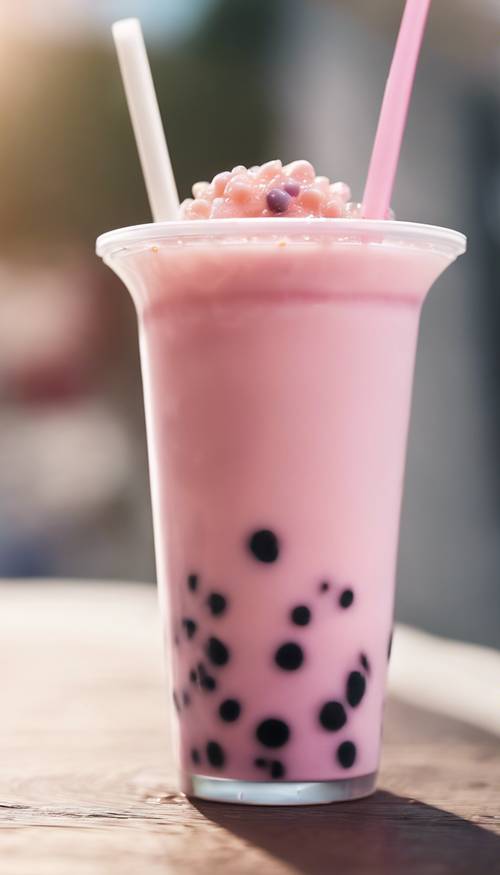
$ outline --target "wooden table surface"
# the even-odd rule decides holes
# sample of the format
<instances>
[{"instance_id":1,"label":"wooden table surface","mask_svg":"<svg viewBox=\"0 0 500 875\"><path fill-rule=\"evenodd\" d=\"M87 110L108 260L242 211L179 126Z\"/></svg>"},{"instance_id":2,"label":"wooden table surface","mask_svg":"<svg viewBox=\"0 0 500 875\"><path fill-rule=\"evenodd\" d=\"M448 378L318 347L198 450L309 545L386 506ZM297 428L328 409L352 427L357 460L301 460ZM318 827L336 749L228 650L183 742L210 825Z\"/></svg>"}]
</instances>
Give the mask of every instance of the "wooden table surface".
<instances>
[{"instance_id":1,"label":"wooden table surface","mask_svg":"<svg viewBox=\"0 0 500 875\"><path fill-rule=\"evenodd\" d=\"M308 873L312 875L393 875L494 875L500 873L499 740L480 731L393 700L387 707L384 752L379 791L372 798L347 804L293 809L261 809L189 801L176 793L169 754L158 615L154 587L128 584L46 583L1 583L0 637L2 680L0 799L0 874L5 875L194 875L238 875Z\"/></svg>"}]
</instances>

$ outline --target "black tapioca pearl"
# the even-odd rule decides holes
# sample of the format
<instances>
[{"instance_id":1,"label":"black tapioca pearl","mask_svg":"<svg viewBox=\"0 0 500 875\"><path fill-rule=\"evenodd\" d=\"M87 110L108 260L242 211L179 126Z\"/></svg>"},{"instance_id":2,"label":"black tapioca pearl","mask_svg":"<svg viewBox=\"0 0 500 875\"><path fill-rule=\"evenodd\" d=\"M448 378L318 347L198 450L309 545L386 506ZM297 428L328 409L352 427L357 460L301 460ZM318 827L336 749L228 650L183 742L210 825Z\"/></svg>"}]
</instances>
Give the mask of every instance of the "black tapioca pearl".
<instances>
[{"instance_id":1,"label":"black tapioca pearl","mask_svg":"<svg viewBox=\"0 0 500 875\"><path fill-rule=\"evenodd\" d=\"M365 653L361 653L360 657L360 661L362 666L369 675L370 672L370 663Z\"/></svg>"},{"instance_id":2,"label":"black tapioca pearl","mask_svg":"<svg viewBox=\"0 0 500 875\"><path fill-rule=\"evenodd\" d=\"M352 767L356 759L356 747L354 743L350 741L346 741L339 745L336 754L337 760L342 767L346 769Z\"/></svg>"},{"instance_id":3,"label":"black tapioca pearl","mask_svg":"<svg viewBox=\"0 0 500 875\"><path fill-rule=\"evenodd\" d=\"M285 769L283 765L280 761L274 760L271 764L270 774L273 779L279 779L284 777L285 773Z\"/></svg>"},{"instance_id":4,"label":"black tapioca pearl","mask_svg":"<svg viewBox=\"0 0 500 875\"><path fill-rule=\"evenodd\" d=\"M222 702L219 708L219 714L222 720L226 722L233 722L237 720L241 713L241 705L239 701L235 699L227 699Z\"/></svg>"},{"instance_id":5,"label":"black tapioca pearl","mask_svg":"<svg viewBox=\"0 0 500 875\"><path fill-rule=\"evenodd\" d=\"M359 705L365 693L366 687L366 681L363 675L359 671L354 671L349 674L347 683L346 696L348 702L351 707L355 707Z\"/></svg>"},{"instance_id":6,"label":"black tapioca pearl","mask_svg":"<svg viewBox=\"0 0 500 875\"><path fill-rule=\"evenodd\" d=\"M302 648L297 643L291 642L287 642L279 647L276 652L274 658L277 665L282 669L286 671L294 671L300 668L304 660L304 654Z\"/></svg>"},{"instance_id":7,"label":"black tapioca pearl","mask_svg":"<svg viewBox=\"0 0 500 875\"><path fill-rule=\"evenodd\" d=\"M189 675L191 683L196 684L198 679L198 675L196 670L192 668Z\"/></svg>"},{"instance_id":8,"label":"black tapioca pearl","mask_svg":"<svg viewBox=\"0 0 500 875\"><path fill-rule=\"evenodd\" d=\"M330 587L330 583L328 581L324 581L320 583L319 588L320 593L325 593L329 591Z\"/></svg>"},{"instance_id":9,"label":"black tapioca pearl","mask_svg":"<svg viewBox=\"0 0 500 875\"><path fill-rule=\"evenodd\" d=\"M191 748L191 758L192 762L196 765L199 764L201 759L199 751L195 748Z\"/></svg>"},{"instance_id":10,"label":"black tapioca pearl","mask_svg":"<svg viewBox=\"0 0 500 875\"><path fill-rule=\"evenodd\" d=\"M250 536L248 543L248 547L255 558L259 561L265 563L273 563L278 559L279 553L279 544L277 536L271 530L263 529L255 532Z\"/></svg>"},{"instance_id":11,"label":"black tapioca pearl","mask_svg":"<svg viewBox=\"0 0 500 875\"><path fill-rule=\"evenodd\" d=\"M188 575L187 582L188 588L191 592L195 592L198 588L199 582L199 578L197 574L192 573Z\"/></svg>"},{"instance_id":12,"label":"black tapioca pearl","mask_svg":"<svg viewBox=\"0 0 500 875\"><path fill-rule=\"evenodd\" d=\"M268 762L266 759L262 758L256 758L254 761L254 765L256 768L263 769L267 768Z\"/></svg>"},{"instance_id":13,"label":"black tapioca pearl","mask_svg":"<svg viewBox=\"0 0 500 875\"><path fill-rule=\"evenodd\" d=\"M300 626L305 626L309 624L311 620L311 610L305 605L299 605L294 608L291 612L291 619L294 624Z\"/></svg>"},{"instance_id":14,"label":"black tapioca pearl","mask_svg":"<svg viewBox=\"0 0 500 875\"><path fill-rule=\"evenodd\" d=\"M340 595L339 599L339 603L341 607L345 609L350 607L354 600L354 594L352 589L344 589Z\"/></svg>"},{"instance_id":15,"label":"black tapioca pearl","mask_svg":"<svg viewBox=\"0 0 500 875\"><path fill-rule=\"evenodd\" d=\"M282 720L278 718L268 718L260 723L256 730L256 736L260 743L267 747L274 748L282 747L288 742L290 735L290 730L287 724Z\"/></svg>"},{"instance_id":16,"label":"black tapioca pearl","mask_svg":"<svg viewBox=\"0 0 500 875\"><path fill-rule=\"evenodd\" d=\"M219 616L225 612L227 607L227 600L222 594L213 592L208 596L207 604L213 616Z\"/></svg>"},{"instance_id":17,"label":"black tapioca pearl","mask_svg":"<svg viewBox=\"0 0 500 875\"><path fill-rule=\"evenodd\" d=\"M206 751L208 760L211 765L216 768L223 768L225 761L225 754L221 745L214 741L207 742Z\"/></svg>"},{"instance_id":18,"label":"black tapioca pearl","mask_svg":"<svg viewBox=\"0 0 500 875\"><path fill-rule=\"evenodd\" d=\"M391 630L391 631L388 643L388 652L387 656L388 660L390 659L391 655L393 639L393 634L394 630Z\"/></svg>"},{"instance_id":19,"label":"black tapioca pearl","mask_svg":"<svg viewBox=\"0 0 500 875\"><path fill-rule=\"evenodd\" d=\"M183 705L187 707L191 704L191 699L188 691L184 690L182 693L182 699Z\"/></svg>"},{"instance_id":20,"label":"black tapioca pearl","mask_svg":"<svg viewBox=\"0 0 500 875\"><path fill-rule=\"evenodd\" d=\"M188 639L192 639L195 634L197 630L197 625L195 621L190 618L183 618L182 623L186 635Z\"/></svg>"},{"instance_id":21,"label":"black tapioca pearl","mask_svg":"<svg viewBox=\"0 0 500 875\"><path fill-rule=\"evenodd\" d=\"M180 707L179 699L176 691L174 690L172 696L173 694L173 700L175 708L178 714L179 713L180 713L181 708Z\"/></svg>"},{"instance_id":22,"label":"black tapioca pearl","mask_svg":"<svg viewBox=\"0 0 500 875\"><path fill-rule=\"evenodd\" d=\"M211 637L208 641L205 648L207 656L213 665L220 666L224 666L229 661L230 655L227 646L219 639L215 637Z\"/></svg>"},{"instance_id":23,"label":"black tapioca pearl","mask_svg":"<svg viewBox=\"0 0 500 875\"><path fill-rule=\"evenodd\" d=\"M319 720L324 729L331 731L338 731L344 726L347 721L347 718L345 710L342 704L337 701L327 701L322 707L319 714Z\"/></svg>"},{"instance_id":24,"label":"black tapioca pearl","mask_svg":"<svg viewBox=\"0 0 500 875\"><path fill-rule=\"evenodd\" d=\"M211 675L206 675L200 680L200 684L203 690L210 692L216 691L217 687L217 682Z\"/></svg>"},{"instance_id":25,"label":"black tapioca pearl","mask_svg":"<svg viewBox=\"0 0 500 875\"><path fill-rule=\"evenodd\" d=\"M200 662L197 667L198 671L198 677L199 683L202 689L209 692L213 691L217 688L217 684L215 679L207 673L204 665Z\"/></svg>"}]
</instances>

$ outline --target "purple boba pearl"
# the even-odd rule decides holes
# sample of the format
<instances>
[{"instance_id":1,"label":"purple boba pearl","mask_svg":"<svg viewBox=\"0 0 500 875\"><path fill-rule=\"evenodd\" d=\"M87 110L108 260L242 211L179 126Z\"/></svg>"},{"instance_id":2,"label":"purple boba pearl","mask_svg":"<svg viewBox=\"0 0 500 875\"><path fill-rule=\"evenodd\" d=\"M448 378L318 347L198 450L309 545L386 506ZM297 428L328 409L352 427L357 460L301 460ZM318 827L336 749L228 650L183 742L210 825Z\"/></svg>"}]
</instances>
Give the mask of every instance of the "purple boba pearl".
<instances>
[{"instance_id":1,"label":"purple boba pearl","mask_svg":"<svg viewBox=\"0 0 500 875\"><path fill-rule=\"evenodd\" d=\"M286 183L284 187L284 191L292 197L296 197L299 195L301 188L300 183L295 180L291 179Z\"/></svg>"},{"instance_id":2,"label":"purple boba pearl","mask_svg":"<svg viewBox=\"0 0 500 875\"><path fill-rule=\"evenodd\" d=\"M291 201L291 197L287 192L280 189L274 188L269 191L266 198L269 209L275 213L283 213L287 211Z\"/></svg>"}]
</instances>

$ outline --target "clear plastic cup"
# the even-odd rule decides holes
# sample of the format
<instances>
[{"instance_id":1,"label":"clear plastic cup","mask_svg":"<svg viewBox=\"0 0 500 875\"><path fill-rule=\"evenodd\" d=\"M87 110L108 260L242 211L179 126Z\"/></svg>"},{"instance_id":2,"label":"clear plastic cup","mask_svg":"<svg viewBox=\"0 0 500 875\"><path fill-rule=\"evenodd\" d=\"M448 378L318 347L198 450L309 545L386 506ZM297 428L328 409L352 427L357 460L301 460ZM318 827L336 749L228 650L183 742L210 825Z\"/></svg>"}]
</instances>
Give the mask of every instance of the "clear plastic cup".
<instances>
[{"instance_id":1,"label":"clear plastic cup","mask_svg":"<svg viewBox=\"0 0 500 875\"><path fill-rule=\"evenodd\" d=\"M323 219L240 219L155 224L109 232L98 239L97 252L123 280L135 301L139 322L159 586L177 721L182 790L200 798L255 804L306 804L358 798L374 791L379 759L383 707L392 622L399 521L415 353L421 306L433 282L465 249L465 237L453 231L410 223Z\"/></svg>"}]
</instances>

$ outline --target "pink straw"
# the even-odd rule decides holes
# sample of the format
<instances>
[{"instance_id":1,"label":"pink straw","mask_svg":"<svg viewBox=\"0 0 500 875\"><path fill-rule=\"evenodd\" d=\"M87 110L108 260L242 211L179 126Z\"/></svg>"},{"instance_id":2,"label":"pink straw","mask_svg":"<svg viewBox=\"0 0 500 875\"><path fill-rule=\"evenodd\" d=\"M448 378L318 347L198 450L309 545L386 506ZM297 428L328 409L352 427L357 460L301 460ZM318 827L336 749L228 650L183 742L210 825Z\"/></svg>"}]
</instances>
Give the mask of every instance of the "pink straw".
<instances>
[{"instance_id":1,"label":"pink straw","mask_svg":"<svg viewBox=\"0 0 500 875\"><path fill-rule=\"evenodd\" d=\"M387 82L363 199L363 217L371 219L384 219L388 215L396 175L418 60L431 0L407 0L396 47Z\"/></svg>"}]
</instances>

